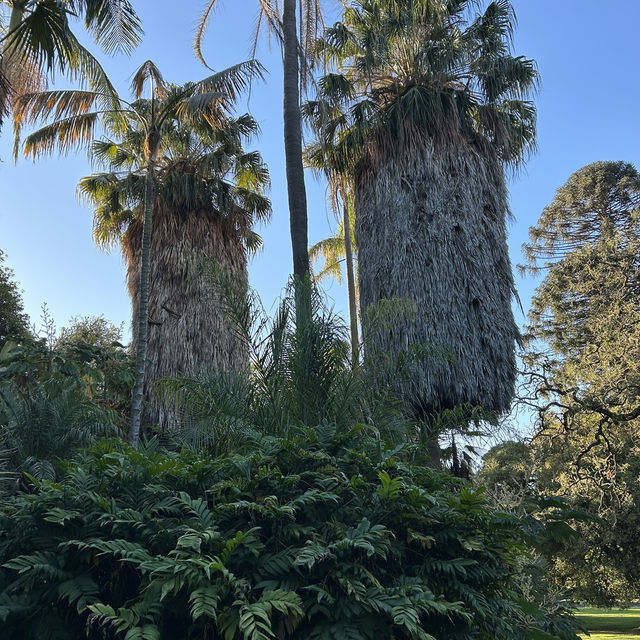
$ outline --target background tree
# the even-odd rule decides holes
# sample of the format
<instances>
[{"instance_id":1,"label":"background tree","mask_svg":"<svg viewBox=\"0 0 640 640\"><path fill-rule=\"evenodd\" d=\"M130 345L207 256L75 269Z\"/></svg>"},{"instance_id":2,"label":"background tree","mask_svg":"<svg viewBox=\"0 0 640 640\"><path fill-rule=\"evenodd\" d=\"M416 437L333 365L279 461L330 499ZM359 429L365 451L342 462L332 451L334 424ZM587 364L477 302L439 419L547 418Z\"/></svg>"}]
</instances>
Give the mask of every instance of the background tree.
<instances>
[{"instance_id":1,"label":"background tree","mask_svg":"<svg viewBox=\"0 0 640 640\"><path fill-rule=\"evenodd\" d=\"M145 166L140 271L140 297L136 318L136 351L135 380L132 396L130 442L135 445L138 441L140 428L148 341L149 284L152 217L155 200L156 164L161 148L163 126L167 120L201 118L213 121L228 110L239 90L245 88L251 79L261 75L261 68L256 61L244 62L212 75L199 82L186 85L180 90L172 92L169 99L158 109L156 104L165 96L167 89L159 70L151 61L146 61L132 77L132 92L138 101L148 83L151 95L149 109L142 110L118 96L115 92L66 90L41 92L19 96L13 119L19 129L24 123L33 124L50 119L50 123L28 136L25 141L25 155L33 157L59 149L62 153L81 145L88 146L92 142L96 125L103 123L110 127L126 131L129 119L138 121L143 139L144 161Z\"/></svg>"},{"instance_id":2,"label":"background tree","mask_svg":"<svg viewBox=\"0 0 640 640\"><path fill-rule=\"evenodd\" d=\"M466 403L492 411L506 411L512 400L516 375L515 347L518 331L511 312L513 280L507 252L505 222L508 208L503 166L520 162L535 142L535 108L527 99L538 79L533 61L511 55L509 46L514 16L509 2L491 2L483 14L469 21L472 2L361 0L346 9L341 22L326 30L318 49L335 71L319 80L320 99L339 107L337 117L327 117L324 139L334 145L346 163L355 160L354 175L361 315L384 299L399 298L413 300L419 312L398 320L398 330L379 336L381 349L397 355L413 343L434 345L448 354L445 358L424 360L411 393L413 403L424 414Z\"/></svg>"},{"instance_id":3,"label":"background tree","mask_svg":"<svg viewBox=\"0 0 640 640\"><path fill-rule=\"evenodd\" d=\"M5 259L5 253L0 249L0 350L2 348L9 337L21 338L28 335L28 318L24 311L21 296L12 270L4 265Z\"/></svg>"},{"instance_id":4,"label":"background tree","mask_svg":"<svg viewBox=\"0 0 640 640\"><path fill-rule=\"evenodd\" d=\"M577 597L605 604L638 596L637 542L628 532L638 526L637 470L640 466L637 432L640 425L640 303L640 227L638 223L638 205L640 201L640 176L631 164L620 162L599 162L584 167L572 175L530 231L531 242L525 248L530 270L546 269L546 276L534 295L527 334L528 346L524 356L526 386L521 401L535 411L536 448L544 464L540 467L538 483L548 492L570 496L576 504L602 517L603 524L583 526L581 540L558 556L553 567L559 580L565 580Z\"/></svg>"},{"instance_id":5,"label":"background tree","mask_svg":"<svg viewBox=\"0 0 640 640\"><path fill-rule=\"evenodd\" d=\"M267 219L271 205L262 193L269 183L268 172L259 153L244 151L243 142L258 131L258 125L248 114L232 117L219 113L215 118L193 117L188 120L174 116L165 119L159 129L162 145L156 163L156 183L151 246L148 353L148 362L144 396L153 405L145 414L145 419L165 427L178 418L151 401L151 388L157 379L181 374L193 375L206 368L238 371L247 368L248 355L226 314L215 288L207 277L206 260L212 261L244 291L247 286L247 253L259 247L260 239L252 229L253 222ZM107 166L108 172L94 174L81 180L79 188L95 208L94 235L99 246L107 247L120 243L127 266L127 280L134 316L140 297L140 276L141 234L145 171L143 130L137 118L129 118L126 131L108 130L113 139L95 142L91 151L95 160ZM170 86L164 98L156 102L155 108L160 112L185 89ZM135 103L136 111L149 116L152 105L148 100Z\"/></svg>"}]
</instances>

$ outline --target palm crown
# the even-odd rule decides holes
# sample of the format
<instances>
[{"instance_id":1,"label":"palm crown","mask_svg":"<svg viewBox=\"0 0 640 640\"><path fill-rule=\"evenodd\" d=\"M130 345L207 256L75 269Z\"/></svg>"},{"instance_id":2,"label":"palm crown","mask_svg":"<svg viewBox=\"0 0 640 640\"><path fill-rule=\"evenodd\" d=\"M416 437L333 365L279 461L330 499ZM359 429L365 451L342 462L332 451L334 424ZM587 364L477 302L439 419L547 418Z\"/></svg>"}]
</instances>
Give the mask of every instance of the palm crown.
<instances>
[{"instance_id":1,"label":"palm crown","mask_svg":"<svg viewBox=\"0 0 640 640\"><path fill-rule=\"evenodd\" d=\"M319 80L319 99L307 107L308 115L322 122L325 141L342 149L342 163L352 166L367 151L374 153L371 143L374 139L384 147L399 136L406 142L426 134L435 139L456 140L465 139L484 148L491 148L505 163L518 163L535 143L535 108L527 97L537 84L538 76L534 62L521 56L514 57L509 53L514 18L513 11L508 0L497 0L489 4L485 12L471 21L468 17L472 0L358 0L344 11L343 21L328 28L317 46L318 53L337 73L329 73Z\"/></svg>"},{"instance_id":2,"label":"palm crown","mask_svg":"<svg viewBox=\"0 0 640 640\"><path fill-rule=\"evenodd\" d=\"M162 121L160 132L161 143L156 166L156 199L163 202L174 214L185 215L199 211L214 215L243 240L248 249L256 249L261 239L252 229L253 221L266 219L270 211L270 201L261 194L269 182L268 172L258 152L244 152L243 141L259 130L256 121L249 115L234 117L219 112L214 121L194 114L187 120L179 118L175 113ZM130 223L140 215L145 193L145 130L138 119L127 114L127 127L123 130L119 119L106 127L111 138L96 141L92 144L91 153L94 160L107 167L108 171L93 174L80 180L79 190L94 206L94 237L99 245L107 247L117 243ZM156 103L155 108L161 111L184 91L184 87L169 86L163 98ZM147 120L151 118L152 102L147 99L132 103L133 110Z\"/></svg>"}]
</instances>

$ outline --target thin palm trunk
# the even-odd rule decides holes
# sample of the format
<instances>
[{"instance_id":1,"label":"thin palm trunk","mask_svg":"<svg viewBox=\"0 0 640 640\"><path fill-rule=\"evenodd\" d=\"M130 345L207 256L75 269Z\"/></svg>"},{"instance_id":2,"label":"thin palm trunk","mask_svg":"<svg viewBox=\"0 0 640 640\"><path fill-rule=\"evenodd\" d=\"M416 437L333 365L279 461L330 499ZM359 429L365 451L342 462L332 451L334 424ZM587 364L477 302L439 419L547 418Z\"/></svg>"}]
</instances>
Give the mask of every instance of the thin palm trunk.
<instances>
[{"instance_id":1,"label":"thin palm trunk","mask_svg":"<svg viewBox=\"0 0 640 640\"><path fill-rule=\"evenodd\" d=\"M141 253L140 284L140 291L137 320L138 324L136 346L135 379L132 396L129 442L132 446L137 446L140 431L148 339L149 286L152 220L153 208L155 197L155 161L158 149L157 143L152 150L147 169L145 184L144 217Z\"/></svg>"},{"instance_id":2,"label":"thin palm trunk","mask_svg":"<svg viewBox=\"0 0 640 640\"><path fill-rule=\"evenodd\" d=\"M283 44L284 100L283 108L284 122L284 139L288 198L290 214L290 228L293 258L293 272L296 283L296 314L298 321L310 315L311 309L309 279L310 272L308 250L307 207L302 150L302 128L299 98L299 56L297 32L296 9L297 0L284 0L283 9Z\"/></svg>"},{"instance_id":3,"label":"thin palm trunk","mask_svg":"<svg viewBox=\"0 0 640 640\"><path fill-rule=\"evenodd\" d=\"M26 2L14 2L12 8L10 18L9 29L8 33L10 33L20 25L22 21L25 12Z\"/></svg>"},{"instance_id":4,"label":"thin palm trunk","mask_svg":"<svg viewBox=\"0 0 640 640\"><path fill-rule=\"evenodd\" d=\"M358 365L359 357L359 341L355 279L351 238L351 227L348 201L343 193L343 219L345 255L349 309L352 359L352 365L354 368Z\"/></svg>"}]
</instances>

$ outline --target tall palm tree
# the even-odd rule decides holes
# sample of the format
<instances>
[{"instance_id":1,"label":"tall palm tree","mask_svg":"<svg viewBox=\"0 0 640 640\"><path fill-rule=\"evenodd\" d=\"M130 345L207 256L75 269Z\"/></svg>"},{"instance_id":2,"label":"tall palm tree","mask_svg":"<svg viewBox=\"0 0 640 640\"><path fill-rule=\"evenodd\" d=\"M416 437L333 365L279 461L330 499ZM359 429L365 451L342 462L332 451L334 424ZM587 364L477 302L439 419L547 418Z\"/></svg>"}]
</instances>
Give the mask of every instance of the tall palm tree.
<instances>
[{"instance_id":1,"label":"tall palm tree","mask_svg":"<svg viewBox=\"0 0 640 640\"><path fill-rule=\"evenodd\" d=\"M280 42L282 47L284 80L283 93L284 137L288 200L289 204L294 279L303 284L297 290L296 316L300 321L311 313L311 289L305 283L309 278L310 271L308 249L308 228L307 207L302 148L302 125L300 103L300 89L306 83L309 55L316 36L322 24L320 0L283 0L281 7L278 0L258 0L259 14L257 37L261 24L266 23L268 29ZM196 33L195 48L197 55L203 63L202 42L208 20L218 0L208 0Z\"/></svg>"},{"instance_id":2,"label":"tall palm tree","mask_svg":"<svg viewBox=\"0 0 640 640\"><path fill-rule=\"evenodd\" d=\"M186 120L171 116L164 120L160 129L162 143L156 162L156 184L150 257L148 354L144 398L151 398L150 387L157 379L180 375L194 375L205 369L244 371L249 363L246 348L224 312L224 308L206 261L210 261L239 287L247 287L247 250L254 250L261 242L251 227L254 220L263 220L270 214L270 203L262 194L269 181L268 172L258 152L245 152L242 142L259 129L249 114L229 118L220 112L215 120L195 117ZM140 298L141 233L146 163L144 153L144 131L137 118L129 118L127 129L108 131L112 138L93 142L91 156L109 170L82 179L78 188L94 207L94 237L99 245L107 248L120 242L127 267L127 281L134 314ZM167 428L175 418L170 410L152 401L143 418ZM160 112L184 87L168 87L165 96L154 105ZM150 99L135 102L135 110L150 119L152 104Z\"/></svg>"},{"instance_id":3,"label":"tall palm tree","mask_svg":"<svg viewBox=\"0 0 640 640\"><path fill-rule=\"evenodd\" d=\"M213 122L229 110L239 91L247 86L250 80L261 75L261 66L253 59L214 74L196 83L187 84L181 90L169 93L160 72L151 61L146 61L134 75L132 81L132 91L136 100L140 100L147 84L149 88L150 109L143 109L112 92L69 90L49 91L23 95L18 98L14 113L14 122L19 129L22 125L50 121L25 139L24 155L35 157L58 150L63 153L77 147L91 145L97 124L105 124L113 131L126 131L131 119L138 121L144 149L144 180L143 213L140 267L140 292L137 316L135 382L132 394L131 418L129 441L135 446L139 440L147 350L151 235L153 210L155 201L156 164L161 148L164 125L168 120L175 119L179 121L200 118Z\"/></svg>"},{"instance_id":4,"label":"tall palm tree","mask_svg":"<svg viewBox=\"0 0 640 640\"><path fill-rule=\"evenodd\" d=\"M478 405L489 411L507 410L516 384L515 343L519 334L510 308L514 287L506 241L507 195L503 168L520 163L535 142L535 109L528 97L538 81L534 62L511 55L509 43L515 16L508 0L492 1L483 13L472 19L473 0L356 0L345 10L342 21L326 30L318 48L332 69L319 83L321 98L337 109L337 114L328 113L324 134L354 175L361 311L363 317L385 298L413 299L417 311L378 337L385 352L397 355L412 344L427 344L446 356L424 360L410 400L423 415L461 404Z\"/></svg>"},{"instance_id":5,"label":"tall palm tree","mask_svg":"<svg viewBox=\"0 0 640 640\"><path fill-rule=\"evenodd\" d=\"M56 70L80 77L96 88L104 78L100 68L91 55L78 41L70 27L69 16L75 16L83 20L85 28L94 35L96 41L106 53L123 52L128 53L138 44L142 33L140 22L129 0L0 0L0 23L3 27L0 31L0 126L3 118L10 110L12 101L18 94L32 92L42 87L47 75Z\"/></svg>"},{"instance_id":6,"label":"tall palm tree","mask_svg":"<svg viewBox=\"0 0 640 640\"><path fill-rule=\"evenodd\" d=\"M324 257L325 265L322 271L316 275L316 280L331 275L341 284L342 273L340 263L344 261L346 274L350 323L351 352L353 366L357 366L359 358L358 303L358 295L356 282L354 222L354 198L352 181L347 171L342 170L333 153L333 149L316 141L305 148L305 159L308 166L323 173L328 180L330 204L337 218L340 218L337 234L318 242L309 249L310 259L315 260ZM322 123L314 122L314 115L317 115L318 108L316 103L310 102L304 105L305 116L320 128Z\"/></svg>"},{"instance_id":7,"label":"tall palm tree","mask_svg":"<svg viewBox=\"0 0 640 640\"><path fill-rule=\"evenodd\" d=\"M343 204L339 202L343 217L339 220L336 233L317 242L309 248L309 254L312 264L323 259L323 267L312 275L317 282L329 277L334 277L340 286L343 280L342 265L345 266L350 324L350 332L352 365L357 365L358 361L359 347L357 269L357 253L355 249L354 226L354 219L350 212L353 208L352 203ZM349 238L345 237L345 223L350 225Z\"/></svg>"}]
</instances>

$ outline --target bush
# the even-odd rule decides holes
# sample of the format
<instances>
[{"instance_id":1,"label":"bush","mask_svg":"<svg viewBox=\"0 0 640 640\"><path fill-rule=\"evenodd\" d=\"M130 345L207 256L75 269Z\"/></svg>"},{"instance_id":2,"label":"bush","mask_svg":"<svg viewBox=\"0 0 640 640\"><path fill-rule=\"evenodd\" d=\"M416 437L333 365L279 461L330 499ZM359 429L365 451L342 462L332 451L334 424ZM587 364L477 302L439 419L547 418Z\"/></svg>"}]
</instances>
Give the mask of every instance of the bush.
<instances>
[{"instance_id":1,"label":"bush","mask_svg":"<svg viewBox=\"0 0 640 640\"><path fill-rule=\"evenodd\" d=\"M32 491L4 501L0 515L0 620L6 635L28 639L110 638L263 640L275 638L322 640L407 639L546 639L563 627L562 639L576 638L567 619L551 620L521 598L514 577L527 546L526 524L514 516L489 509L482 494L461 481L403 461L410 452L401 447L388 451L361 426L343 435L326 424L288 439L258 436L245 453L214 459L188 449L168 453L153 442L135 450L120 442L102 442L70 463L62 482L34 484Z\"/></svg>"}]
</instances>

